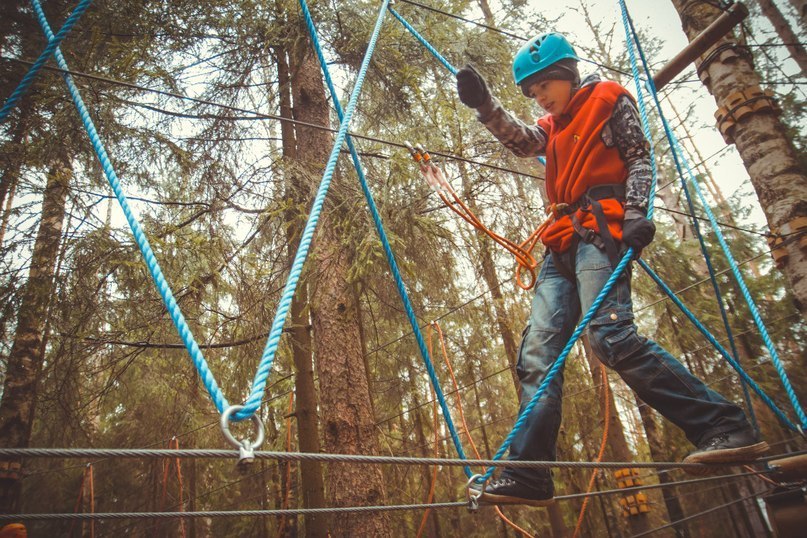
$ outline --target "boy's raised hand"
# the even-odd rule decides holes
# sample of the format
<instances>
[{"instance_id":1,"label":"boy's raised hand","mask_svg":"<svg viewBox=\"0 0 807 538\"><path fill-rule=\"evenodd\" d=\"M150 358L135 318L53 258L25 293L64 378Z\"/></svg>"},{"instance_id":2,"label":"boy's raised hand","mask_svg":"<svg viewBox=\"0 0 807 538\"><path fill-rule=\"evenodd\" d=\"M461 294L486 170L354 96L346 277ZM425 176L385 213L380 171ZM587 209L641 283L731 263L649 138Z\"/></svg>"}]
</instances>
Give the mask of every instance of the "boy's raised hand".
<instances>
[{"instance_id":1,"label":"boy's raised hand","mask_svg":"<svg viewBox=\"0 0 807 538\"><path fill-rule=\"evenodd\" d=\"M490 98L490 93L483 77L469 63L457 72L457 89L461 102L467 106L473 108L477 108L485 104Z\"/></svg>"}]
</instances>

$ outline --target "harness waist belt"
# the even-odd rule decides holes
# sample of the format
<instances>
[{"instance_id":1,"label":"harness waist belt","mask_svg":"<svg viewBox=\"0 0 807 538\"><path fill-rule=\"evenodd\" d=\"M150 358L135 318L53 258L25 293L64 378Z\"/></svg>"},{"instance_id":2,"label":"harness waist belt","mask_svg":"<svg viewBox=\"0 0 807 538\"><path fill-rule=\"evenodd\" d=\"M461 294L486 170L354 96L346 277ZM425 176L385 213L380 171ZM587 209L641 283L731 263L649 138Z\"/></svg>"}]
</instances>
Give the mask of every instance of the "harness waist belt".
<instances>
[{"instance_id":1,"label":"harness waist belt","mask_svg":"<svg viewBox=\"0 0 807 538\"><path fill-rule=\"evenodd\" d=\"M626 189L625 184L605 184L603 185L597 185L590 188L576 201L558 210L561 215L567 215L575 213L578 209L585 208L591 205L591 201L596 201L606 199L616 199L624 202L626 194Z\"/></svg>"}]
</instances>

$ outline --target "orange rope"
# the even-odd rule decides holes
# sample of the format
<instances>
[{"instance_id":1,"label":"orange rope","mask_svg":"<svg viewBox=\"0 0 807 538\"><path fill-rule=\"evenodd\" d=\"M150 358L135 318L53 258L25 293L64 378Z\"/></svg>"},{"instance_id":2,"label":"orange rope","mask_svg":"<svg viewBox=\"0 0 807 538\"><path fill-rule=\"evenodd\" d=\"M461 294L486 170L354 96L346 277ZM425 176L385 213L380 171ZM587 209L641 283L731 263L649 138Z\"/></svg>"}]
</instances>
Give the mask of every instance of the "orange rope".
<instances>
[{"instance_id":1,"label":"orange rope","mask_svg":"<svg viewBox=\"0 0 807 538\"><path fill-rule=\"evenodd\" d=\"M178 458L166 458L163 461L163 472L162 489L160 503L160 511L164 511L167 492L167 488L168 476L173 459L173 463L176 470L178 488L179 508L179 512L184 512L184 495L180 459ZM180 450L179 443L177 437L172 437L168 444L168 449ZM185 523L184 518L179 518L180 534L183 538L186 536ZM158 521L157 525L161 524Z\"/></svg>"},{"instance_id":2,"label":"orange rope","mask_svg":"<svg viewBox=\"0 0 807 538\"><path fill-rule=\"evenodd\" d=\"M89 505L90 514L94 514L95 505L94 490L94 475L93 468L92 464L88 464L86 471L88 477L89 499ZM90 538L94 538L95 520L90 520L89 524L90 526Z\"/></svg>"},{"instance_id":3,"label":"orange rope","mask_svg":"<svg viewBox=\"0 0 807 538\"><path fill-rule=\"evenodd\" d=\"M756 477L772 485L777 486L777 487L782 485L781 483L764 476L765 475L757 474ZM746 465L742 467L748 471L753 472L757 471L752 466Z\"/></svg>"},{"instance_id":4,"label":"orange rope","mask_svg":"<svg viewBox=\"0 0 807 538\"><path fill-rule=\"evenodd\" d=\"M292 435L291 416L294 406L294 399L295 393L291 392L290 396L286 422L286 452L291 452ZM291 464L289 460L286 464L286 478L285 483L286 485L281 506L284 510L288 507L290 496ZM286 520L286 516L281 516L278 526L278 536L282 536L285 530Z\"/></svg>"},{"instance_id":5,"label":"orange rope","mask_svg":"<svg viewBox=\"0 0 807 538\"><path fill-rule=\"evenodd\" d=\"M87 469L91 469L93 464L88 463L83 472L79 488L79 492L74 508L74 513L79 513L79 510L83 508L84 493L86 480L87 482L88 473ZM76 520L72 520L68 536L72 537L75 524ZM82 524L82 530L83 528L83 522Z\"/></svg>"},{"instance_id":6,"label":"orange rope","mask_svg":"<svg viewBox=\"0 0 807 538\"><path fill-rule=\"evenodd\" d=\"M437 192L444 204L476 229L484 233L516 257L517 266L515 273L517 286L529 291L536 283L536 270L538 263L532 253L542 234L554 221L558 217L558 213L567 204L552 204L545 210L547 217L526 240L518 244L500 235L486 227L482 222L461 199L445 179L441 170L432 162L429 154L420 148L416 150L411 147L412 156L420 166L421 173L427 181ZM522 280L522 274L525 270L529 272L530 278L526 284Z\"/></svg>"},{"instance_id":7,"label":"orange rope","mask_svg":"<svg viewBox=\"0 0 807 538\"><path fill-rule=\"evenodd\" d=\"M610 406L609 387L606 369L604 365L600 364L602 378L604 409L604 426L602 439L598 455L596 459L596 464L602 461L607 443L610 419ZM583 501L572 538L577 538L581 529L590 497L586 496ZM599 469L594 469L591 475L586 492L586 494L590 493L594 486Z\"/></svg>"},{"instance_id":8,"label":"orange rope","mask_svg":"<svg viewBox=\"0 0 807 538\"><path fill-rule=\"evenodd\" d=\"M436 328L440 341L441 349L444 360L450 375L456 396L457 406L463 429L468 440L477 459L482 459L480 454L472 437L466 421L462 405L459 387L450 361L447 352L443 333L438 323L434 320L431 324ZM505 516L499 506L494 506L495 510L498 515L505 523L524 536L528 538L532 538L534 535L522 528Z\"/></svg>"},{"instance_id":9,"label":"orange rope","mask_svg":"<svg viewBox=\"0 0 807 538\"><path fill-rule=\"evenodd\" d=\"M439 423L439 417L437 409L437 400L435 396L433 387L430 386L432 398L433 423L434 439L434 458L440 458ZM427 497L426 504L431 504L434 498L438 468L436 464L432 469L430 480L429 492ZM427 508L423 514L416 538L420 538L425 530L428 519L432 510L431 508ZM433 352L432 345L432 328L430 324L427 328L427 346L429 355L432 356Z\"/></svg>"}]
</instances>

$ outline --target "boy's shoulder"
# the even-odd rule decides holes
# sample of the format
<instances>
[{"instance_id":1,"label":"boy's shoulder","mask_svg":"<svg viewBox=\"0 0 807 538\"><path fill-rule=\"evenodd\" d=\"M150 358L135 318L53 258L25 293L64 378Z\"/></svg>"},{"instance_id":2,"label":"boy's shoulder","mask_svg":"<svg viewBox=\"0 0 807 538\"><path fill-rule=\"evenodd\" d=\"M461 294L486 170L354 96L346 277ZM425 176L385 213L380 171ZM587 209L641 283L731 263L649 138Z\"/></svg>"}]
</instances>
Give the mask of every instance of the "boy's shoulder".
<instances>
[{"instance_id":1,"label":"boy's shoulder","mask_svg":"<svg viewBox=\"0 0 807 538\"><path fill-rule=\"evenodd\" d=\"M630 95L627 89L620 84L614 81L603 79L596 75L596 79L592 76L587 77L583 82L582 86L589 84L594 84L594 88L592 90L592 96L596 96L610 100L616 101L616 99L622 95ZM591 82L588 81L592 78Z\"/></svg>"}]
</instances>

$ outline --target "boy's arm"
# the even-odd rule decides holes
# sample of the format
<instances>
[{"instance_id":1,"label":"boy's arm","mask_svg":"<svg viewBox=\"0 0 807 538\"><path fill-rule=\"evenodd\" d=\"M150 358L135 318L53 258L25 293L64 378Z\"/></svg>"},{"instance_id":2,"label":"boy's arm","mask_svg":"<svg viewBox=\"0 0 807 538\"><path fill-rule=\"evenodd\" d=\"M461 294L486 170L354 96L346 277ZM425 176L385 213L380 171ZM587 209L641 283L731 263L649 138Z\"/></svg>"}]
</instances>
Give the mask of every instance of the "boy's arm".
<instances>
[{"instance_id":1,"label":"boy's arm","mask_svg":"<svg viewBox=\"0 0 807 538\"><path fill-rule=\"evenodd\" d=\"M547 140L548 136L545 130L539 125L527 125L507 111L496 98L491 96L482 106L476 108L478 120L506 147L519 157L532 157L545 154Z\"/></svg>"},{"instance_id":2,"label":"boy's arm","mask_svg":"<svg viewBox=\"0 0 807 538\"><path fill-rule=\"evenodd\" d=\"M646 216L649 201L648 199L652 175L650 163L649 145L644 135L637 108L631 97L627 94L619 96L608 124L616 146L626 165L628 172L626 183L626 208L625 219L629 220Z\"/></svg>"},{"instance_id":3,"label":"boy's arm","mask_svg":"<svg viewBox=\"0 0 807 538\"><path fill-rule=\"evenodd\" d=\"M505 110L497 99L491 95L484 79L471 65L467 65L457 72L457 87L460 100L467 106L476 109L478 118L494 136L516 155L522 157L528 157L542 155L546 152L547 133L543 128L537 125L530 126L524 123Z\"/></svg>"}]
</instances>

